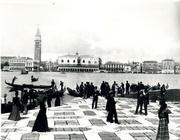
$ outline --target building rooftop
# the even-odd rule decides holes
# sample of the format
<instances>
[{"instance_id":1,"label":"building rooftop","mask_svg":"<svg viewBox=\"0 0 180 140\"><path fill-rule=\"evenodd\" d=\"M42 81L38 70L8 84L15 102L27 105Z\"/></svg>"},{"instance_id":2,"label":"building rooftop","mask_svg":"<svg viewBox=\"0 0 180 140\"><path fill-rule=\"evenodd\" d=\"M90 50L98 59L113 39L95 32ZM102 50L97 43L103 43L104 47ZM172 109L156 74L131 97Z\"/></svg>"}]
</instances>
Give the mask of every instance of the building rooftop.
<instances>
[{"instance_id":1,"label":"building rooftop","mask_svg":"<svg viewBox=\"0 0 180 140\"><path fill-rule=\"evenodd\" d=\"M108 64L124 64L120 62L109 61L105 63L105 65Z\"/></svg>"}]
</instances>

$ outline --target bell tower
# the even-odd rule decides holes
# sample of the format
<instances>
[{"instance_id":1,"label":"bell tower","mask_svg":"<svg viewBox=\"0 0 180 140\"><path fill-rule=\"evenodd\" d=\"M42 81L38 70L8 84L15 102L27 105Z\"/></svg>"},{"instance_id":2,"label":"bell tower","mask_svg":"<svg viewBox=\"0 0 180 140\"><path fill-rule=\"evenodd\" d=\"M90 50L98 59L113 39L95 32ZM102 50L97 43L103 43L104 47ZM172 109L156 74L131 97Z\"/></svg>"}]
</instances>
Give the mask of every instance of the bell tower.
<instances>
[{"instance_id":1,"label":"bell tower","mask_svg":"<svg viewBox=\"0 0 180 140\"><path fill-rule=\"evenodd\" d=\"M41 36L40 31L38 26L37 31L35 37L35 41L34 39L35 43L35 47L34 56L34 60L38 60L40 64L41 62Z\"/></svg>"}]
</instances>

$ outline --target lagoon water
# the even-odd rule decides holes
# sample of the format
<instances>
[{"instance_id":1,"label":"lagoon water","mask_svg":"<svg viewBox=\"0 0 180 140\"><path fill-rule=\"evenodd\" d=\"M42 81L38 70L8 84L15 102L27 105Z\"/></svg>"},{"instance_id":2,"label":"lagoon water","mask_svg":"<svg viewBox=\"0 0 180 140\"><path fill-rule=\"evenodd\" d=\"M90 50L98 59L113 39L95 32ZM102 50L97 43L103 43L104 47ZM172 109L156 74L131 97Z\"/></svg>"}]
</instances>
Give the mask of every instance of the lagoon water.
<instances>
[{"instance_id":1,"label":"lagoon water","mask_svg":"<svg viewBox=\"0 0 180 140\"><path fill-rule=\"evenodd\" d=\"M106 81L110 83L111 86L114 80L115 81L119 84L123 81L125 83L128 79L129 83L136 83L140 81L141 81L145 84L153 85L157 85L158 81L161 84L167 84L168 82L169 88L176 88L180 89L180 75L170 74L135 74L115 73L70 73L50 72L29 72L29 74L25 75L21 75L20 72L1 72L1 98L6 92L8 95L7 100L11 102L13 95L14 97L14 92L9 92L9 87L4 83L5 79L7 82L11 82L13 77L16 76L18 79L14 82L17 84L32 84L31 81L31 74L35 77L39 77L39 79L37 82L33 82L33 84L38 85L49 85L51 84L51 80L54 79L57 85L58 88L59 84L59 81L63 81L65 87L69 87L75 89L77 83L78 85L82 82L80 81L85 82L87 81L92 82L99 87L102 81Z\"/></svg>"}]
</instances>

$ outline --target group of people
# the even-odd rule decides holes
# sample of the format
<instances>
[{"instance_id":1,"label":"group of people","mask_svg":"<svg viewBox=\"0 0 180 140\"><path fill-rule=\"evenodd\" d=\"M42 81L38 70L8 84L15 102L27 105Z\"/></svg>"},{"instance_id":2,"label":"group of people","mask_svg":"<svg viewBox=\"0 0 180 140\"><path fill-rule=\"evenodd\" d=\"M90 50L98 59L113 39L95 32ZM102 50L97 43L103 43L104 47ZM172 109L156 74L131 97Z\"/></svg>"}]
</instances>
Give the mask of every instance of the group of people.
<instances>
[{"instance_id":1,"label":"group of people","mask_svg":"<svg viewBox=\"0 0 180 140\"><path fill-rule=\"evenodd\" d=\"M20 112L23 112L23 115L26 115L28 112L28 108L27 108L29 101L30 103L30 105L37 106L35 100L38 100L38 105L39 103L40 109L38 115L33 126L32 131L36 131L43 132L49 131L48 123L46 113L46 106L45 104L47 100L48 107L51 107L51 102L54 95L56 97L55 98L55 106L60 106L60 96L61 96L58 91L54 92L54 87L57 87L53 79L51 82L52 86L53 84L52 88L46 91L37 91L34 89L30 88L29 90L25 89L22 89L21 92L21 98L18 97L19 93L19 91L17 90L15 90L15 97L13 97L12 102L12 110L8 118L10 120L12 120L17 121L21 119ZM60 85L61 89L60 91L62 91L64 86L62 81L60 81ZM12 84L18 78L14 77L12 81ZM51 93L56 93L53 95L54 94Z\"/></svg>"},{"instance_id":2,"label":"group of people","mask_svg":"<svg viewBox=\"0 0 180 140\"><path fill-rule=\"evenodd\" d=\"M113 83L111 88L109 84L109 83L105 81L102 81L100 88L101 92L101 95L105 97L109 95L107 94L111 91L109 90L112 90L112 92L114 95L119 94L122 96L124 96L125 93L128 94L130 93L130 85L128 81L126 81L126 87L125 85L122 81L120 87L116 82L115 80L114 83Z\"/></svg>"},{"instance_id":3,"label":"group of people","mask_svg":"<svg viewBox=\"0 0 180 140\"><path fill-rule=\"evenodd\" d=\"M130 85L127 80L126 85L126 89L123 82L119 87L115 80L111 87L111 89L108 82L102 81L102 83L99 91L97 86L96 86L91 82L86 82L85 85L82 81L79 87L77 84L76 90L81 94L84 99L86 99L92 96L92 109L97 108L98 102L98 96L102 96L106 98L107 99L106 106L105 110L106 109L108 113L107 116L107 122L113 123L114 122L118 124L119 124L118 118L116 110L116 102L114 98L115 94L118 92L117 88L121 88L123 95L125 91L127 95L129 92ZM169 121L169 113L172 113L171 112L168 108L164 97L166 90L166 88L163 84L160 88L160 96L161 94L160 103L160 107L158 111L159 123L157 135L156 139L159 140L165 139L169 139L168 125ZM42 97L39 103L40 107L40 109L37 117L33 126L32 131L44 132L49 131L48 123L46 113L46 108L45 103L47 100L48 107L51 107L51 99L50 95L51 91L49 91L46 96ZM24 109L23 114L27 114L27 104L29 99L27 90L25 90L24 89L22 98L21 100L18 96L18 91L15 91L15 97L13 98L13 102L12 111L10 114L8 119L17 121L21 119L20 114L21 106L21 102L22 102ZM143 83L139 81L138 85L137 100L137 104L135 112L135 114L142 113L143 108L144 106L144 114L148 116L147 107L149 103L149 96L148 89L143 87ZM56 106L58 106L60 101L58 101L60 97L58 95L57 97L57 101L55 101ZM54 88L57 84L52 80L51 84L52 84ZM61 90L63 90L63 83L64 82L60 81ZM31 88L29 92L34 92Z\"/></svg>"}]
</instances>

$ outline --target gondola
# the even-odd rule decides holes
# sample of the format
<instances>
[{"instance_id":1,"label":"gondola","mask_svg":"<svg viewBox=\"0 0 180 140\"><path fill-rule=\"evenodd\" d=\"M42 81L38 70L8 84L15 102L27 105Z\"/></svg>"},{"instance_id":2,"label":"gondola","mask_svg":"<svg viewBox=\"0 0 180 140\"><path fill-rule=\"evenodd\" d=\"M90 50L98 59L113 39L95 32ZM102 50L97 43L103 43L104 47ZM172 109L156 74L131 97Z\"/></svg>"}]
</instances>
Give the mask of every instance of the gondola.
<instances>
[{"instance_id":1,"label":"gondola","mask_svg":"<svg viewBox=\"0 0 180 140\"><path fill-rule=\"evenodd\" d=\"M21 74L28 74L28 71L26 70L21 70Z\"/></svg>"},{"instance_id":2,"label":"gondola","mask_svg":"<svg viewBox=\"0 0 180 140\"><path fill-rule=\"evenodd\" d=\"M38 81L39 78L33 78L35 77L31 78L31 82L35 82Z\"/></svg>"},{"instance_id":3,"label":"gondola","mask_svg":"<svg viewBox=\"0 0 180 140\"><path fill-rule=\"evenodd\" d=\"M19 85L21 84L14 84L6 82L6 81L5 79L5 83L10 86L18 89L28 88L39 89L46 89L54 87L52 86L54 85L37 85L29 84L25 84Z\"/></svg>"},{"instance_id":4,"label":"gondola","mask_svg":"<svg viewBox=\"0 0 180 140\"><path fill-rule=\"evenodd\" d=\"M70 89L72 88L67 87L67 89L70 95L76 97L81 97L79 93L77 91Z\"/></svg>"}]
</instances>

